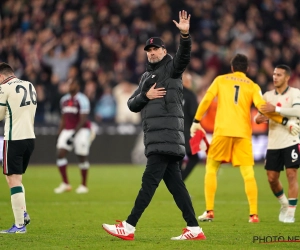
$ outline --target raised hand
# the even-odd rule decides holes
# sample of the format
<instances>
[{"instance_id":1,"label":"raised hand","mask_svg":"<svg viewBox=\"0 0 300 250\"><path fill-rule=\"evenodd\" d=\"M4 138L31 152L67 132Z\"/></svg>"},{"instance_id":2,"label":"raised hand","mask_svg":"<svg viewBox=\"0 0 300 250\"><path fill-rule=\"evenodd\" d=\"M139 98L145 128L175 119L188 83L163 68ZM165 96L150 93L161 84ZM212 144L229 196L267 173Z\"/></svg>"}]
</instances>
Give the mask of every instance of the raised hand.
<instances>
[{"instance_id":1,"label":"raised hand","mask_svg":"<svg viewBox=\"0 0 300 250\"><path fill-rule=\"evenodd\" d=\"M162 98L166 95L166 91L165 88L161 87L163 88L156 88L155 90L156 83L153 84L153 85L146 94L147 98L152 99Z\"/></svg>"},{"instance_id":2,"label":"raised hand","mask_svg":"<svg viewBox=\"0 0 300 250\"><path fill-rule=\"evenodd\" d=\"M189 14L184 10L180 11L179 12L179 23L177 23L174 19L173 21L182 34L189 34L190 23L190 19L191 15Z\"/></svg>"}]
</instances>

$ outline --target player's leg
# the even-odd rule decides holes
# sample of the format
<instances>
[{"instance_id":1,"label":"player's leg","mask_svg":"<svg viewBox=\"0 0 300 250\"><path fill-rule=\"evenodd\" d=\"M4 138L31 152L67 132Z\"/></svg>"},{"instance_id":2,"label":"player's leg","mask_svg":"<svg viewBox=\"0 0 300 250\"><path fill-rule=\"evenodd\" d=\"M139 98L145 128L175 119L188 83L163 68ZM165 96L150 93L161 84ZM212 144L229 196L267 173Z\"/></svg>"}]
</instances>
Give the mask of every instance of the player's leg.
<instances>
[{"instance_id":1,"label":"player's leg","mask_svg":"<svg viewBox=\"0 0 300 250\"><path fill-rule=\"evenodd\" d=\"M249 205L250 215L249 222L259 222L258 217L258 211L257 207L258 193L257 185L254 173L253 166L240 165L240 171L244 181L245 190L247 197Z\"/></svg>"},{"instance_id":2,"label":"player's leg","mask_svg":"<svg viewBox=\"0 0 300 250\"><path fill-rule=\"evenodd\" d=\"M228 162L230 161L231 149L232 140L228 137L216 136L218 137L213 137L208 153L205 169L204 187L204 191L206 204L206 211L201 215L197 218L201 221L212 221L214 218L214 212L213 214L215 196L217 188L217 173L219 169L221 162L224 160Z\"/></svg>"},{"instance_id":3,"label":"player's leg","mask_svg":"<svg viewBox=\"0 0 300 250\"><path fill-rule=\"evenodd\" d=\"M27 146L27 148L24 153L23 158L23 173L24 175L26 171L31 157L33 151L35 146L35 140L33 139L28 139L26 140ZM25 188L23 184L22 183L22 187L24 195L25 202L24 213L24 224L26 225L30 224L31 219L27 211L26 204Z\"/></svg>"},{"instance_id":4,"label":"player's leg","mask_svg":"<svg viewBox=\"0 0 300 250\"><path fill-rule=\"evenodd\" d=\"M159 184L163 177L166 168L168 163L167 156L154 154L147 157L147 164L144 172L142 178L142 186L136 198L134 206L130 214L126 220L122 221L118 221L119 223L115 225L103 224L102 226L105 231L112 235L125 240L133 240L134 238L135 227L144 211L149 204Z\"/></svg>"},{"instance_id":5,"label":"player's leg","mask_svg":"<svg viewBox=\"0 0 300 250\"><path fill-rule=\"evenodd\" d=\"M297 143L296 145L283 149L284 155L284 164L286 168L286 174L288 182L289 187L288 194L288 203L289 205L284 219L284 223L293 223L295 220L295 212L297 204L298 194L298 187L297 172L299 167L300 161L299 145Z\"/></svg>"},{"instance_id":6,"label":"player's leg","mask_svg":"<svg viewBox=\"0 0 300 250\"><path fill-rule=\"evenodd\" d=\"M295 220L295 212L297 204L298 196L298 190L297 171L299 169L295 168L287 168L286 170L286 174L288 182L289 187L288 194L288 206L289 204L287 211L284 221L286 223L293 223Z\"/></svg>"},{"instance_id":7,"label":"player's leg","mask_svg":"<svg viewBox=\"0 0 300 250\"><path fill-rule=\"evenodd\" d=\"M181 210L183 217L187 224L187 226L183 232L180 236L171 238L173 240L202 240L206 239L204 234L197 221L191 199L184 183L181 177L181 173L179 167L179 162L175 159L171 159L165 171L163 179L170 193L172 194L177 206Z\"/></svg>"},{"instance_id":8,"label":"player's leg","mask_svg":"<svg viewBox=\"0 0 300 250\"><path fill-rule=\"evenodd\" d=\"M68 152L72 150L74 146L66 144L68 139L69 139L74 132L74 130L62 130L58 138L56 148L57 146L57 158L56 162L60 175L62 179L62 183L56 188L54 190L55 193L62 193L68 191L72 189L69 183L68 177L67 174L67 169L68 161L66 157L67 157Z\"/></svg>"},{"instance_id":9,"label":"player's leg","mask_svg":"<svg viewBox=\"0 0 300 250\"><path fill-rule=\"evenodd\" d=\"M185 181L186 179L192 171L199 161L199 159L198 154L193 155L191 154L187 154L188 159L186 165L184 169L181 169L182 180Z\"/></svg>"},{"instance_id":10,"label":"player's leg","mask_svg":"<svg viewBox=\"0 0 300 250\"><path fill-rule=\"evenodd\" d=\"M281 149L276 149L272 150L268 149L266 155L265 168L267 172L268 181L271 189L278 201L281 205L278 220L279 218L279 221L283 222L288 208L288 201L286 195L285 195L283 187L279 179L280 177L280 172L284 170L284 151Z\"/></svg>"},{"instance_id":11,"label":"player's leg","mask_svg":"<svg viewBox=\"0 0 300 250\"><path fill-rule=\"evenodd\" d=\"M78 165L80 170L81 178L81 183L76 190L76 193L80 194L83 193L88 193L87 182L88 172L90 165L88 161L86 156L82 156L78 155L77 156L79 163Z\"/></svg>"},{"instance_id":12,"label":"player's leg","mask_svg":"<svg viewBox=\"0 0 300 250\"><path fill-rule=\"evenodd\" d=\"M14 215L15 221L14 225L10 229L6 230L0 231L0 233L26 233L26 227L24 223L24 217L25 197L22 186L22 180L23 168L22 164L23 159L24 147L23 140L18 141L4 141L3 150L3 172L6 176L6 180L10 189L12 210Z\"/></svg>"},{"instance_id":13,"label":"player's leg","mask_svg":"<svg viewBox=\"0 0 300 250\"><path fill-rule=\"evenodd\" d=\"M232 162L232 166L240 166L240 171L244 181L245 191L248 201L249 205L250 215L249 222L259 222L258 215L257 203L258 197L258 192L257 185L254 173L253 164L254 166L254 160L252 148L252 143L251 139L239 138L235 138L233 143Z\"/></svg>"},{"instance_id":14,"label":"player's leg","mask_svg":"<svg viewBox=\"0 0 300 250\"><path fill-rule=\"evenodd\" d=\"M74 149L75 153L77 156L79 164L78 165L80 170L81 178L81 183L76 190L76 193L86 193L88 192L87 183L88 172L90 165L87 157L89 154L90 145L91 141L89 140L90 136L91 130L86 128L81 128L77 133L75 136L74 141Z\"/></svg>"},{"instance_id":15,"label":"player's leg","mask_svg":"<svg viewBox=\"0 0 300 250\"><path fill-rule=\"evenodd\" d=\"M21 185L23 190L25 200L24 213L24 224L26 225L30 224L30 222L31 220L27 210L26 203L26 201L25 188L23 184Z\"/></svg>"}]
</instances>

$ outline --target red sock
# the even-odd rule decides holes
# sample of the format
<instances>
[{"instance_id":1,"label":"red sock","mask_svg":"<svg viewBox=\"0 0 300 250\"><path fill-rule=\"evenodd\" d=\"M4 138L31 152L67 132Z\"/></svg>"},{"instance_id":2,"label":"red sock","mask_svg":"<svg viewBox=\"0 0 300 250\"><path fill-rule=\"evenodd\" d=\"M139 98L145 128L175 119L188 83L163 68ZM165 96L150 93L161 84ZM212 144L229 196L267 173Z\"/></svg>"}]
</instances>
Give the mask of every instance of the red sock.
<instances>
[{"instance_id":1,"label":"red sock","mask_svg":"<svg viewBox=\"0 0 300 250\"><path fill-rule=\"evenodd\" d=\"M63 165L63 166L58 167L59 170L63 181L64 183L69 184L67 176L66 168L67 170L67 165Z\"/></svg>"},{"instance_id":2,"label":"red sock","mask_svg":"<svg viewBox=\"0 0 300 250\"><path fill-rule=\"evenodd\" d=\"M81 169L82 183L83 186L86 186L87 177L88 169Z\"/></svg>"}]
</instances>

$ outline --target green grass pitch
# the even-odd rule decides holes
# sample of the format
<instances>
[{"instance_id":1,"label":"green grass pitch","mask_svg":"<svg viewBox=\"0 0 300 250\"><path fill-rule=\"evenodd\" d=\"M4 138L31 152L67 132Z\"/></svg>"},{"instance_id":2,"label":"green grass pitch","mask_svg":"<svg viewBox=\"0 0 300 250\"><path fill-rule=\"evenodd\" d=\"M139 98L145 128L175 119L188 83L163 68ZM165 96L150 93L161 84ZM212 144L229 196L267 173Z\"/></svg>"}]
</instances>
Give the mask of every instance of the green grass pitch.
<instances>
[{"instance_id":1,"label":"green grass pitch","mask_svg":"<svg viewBox=\"0 0 300 250\"><path fill-rule=\"evenodd\" d=\"M32 220L30 225L27 225L27 234L5 235L0 235L0 249L6 250L15 249L35 250L48 249L99 249L112 250L135 249L139 250L150 249L176 250L211 249L300 249L300 243L294 242L280 242L269 244L262 244L252 241L256 236L260 238L274 236L300 240L299 224L300 220L300 210L296 211L296 222L292 224L285 224L278 222L279 203L271 193L263 167L259 165L255 167L255 171L259 190L259 215L261 222L257 224L248 224L248 205L244 191L243 181L239 170L228 166L223 166L218 175L218 187L215 205L215 222L200 223L207 237L207 241L171 241L170 237L180 235L181 231L186 225L171 196L162 182L149 206L138 223L134 241L124 241L109 235L101 227L102 223L114 224L116 219L122 220L126 219L132 207L141 183L141 178L144 168L143 166L117 165L91 165L88 182L90 193L78 195L73 191L62 194L54 194L53 190L60 182L58 171L55 166L30 166L23 180L26 190L27 208ZM204 168L200 164L187 180L186 184L191 196L197 216L203 213L205 209L203 190ZM13 224L13 216L10 201L10 193L3 175L0 184L0 229L7 229ZM68 168L69 178L74 191L80 182L79 169L73 165ZM280 177L287 191L287 183L284 171Z\"/></svg>"}]
</instances>

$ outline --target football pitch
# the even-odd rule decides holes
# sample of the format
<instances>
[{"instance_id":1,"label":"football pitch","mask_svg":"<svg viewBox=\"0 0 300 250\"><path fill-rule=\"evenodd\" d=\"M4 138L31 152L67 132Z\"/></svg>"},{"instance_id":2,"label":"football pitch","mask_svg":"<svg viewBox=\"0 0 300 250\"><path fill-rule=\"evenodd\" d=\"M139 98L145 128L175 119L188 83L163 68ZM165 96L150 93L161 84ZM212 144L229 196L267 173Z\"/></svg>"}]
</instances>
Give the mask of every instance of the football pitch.
<instances>
[{"instance_id":1,"label":"football pitch","mask_svg":"<svg viewBox=\"0 0 300 250\"><path fill-rule=\"evenodd\" d=\"M257 224L248 223L248 205L244 191L243 181L239 170L228 166L222 167L218 175L218 187L215 205L215 221L200 223L207 238L205 241L170 241L171 237L180 235L182 230L186 225L171 196L162 182L156 192L155 196L143 215L137 226L134 241L124 241L109 235L101 227L102 223L114 224L116 220L125 220L130 212L141 183L141 178L144 168L143 166L122 165L92 165L89 174L88 186L91 191L87 194L76 194L74 190L80 184L80 178L79 169L74 164L68 168L69 178L73 189L70 193L54 194L53 190L60 182L58 171L55 166L30 166L23 180L26 191L27 209L31 218L31 224L27 226L27 234L5 235L0 235L0 249L6 250L15 249L35 250L48 249L100 249L113 250L134 249L141 250L148 249L165 250L222 249L300 249L300 239L299 225L300 221L300 210L296 210L296 222L292 224L286 224L278 222L279 204L271 192L267 180L263 166L257 165L255 169L259 192L259 215L261 222ZM186 184L191 196L197 216L203 213L205 209L203 186L204 172L203 165L199 165L187 179ZM14 223L10 200L10 192L7 186L4 176L0 180L0 229L7 229ZM281 177L282 183L287 191L287 183L284 171ZM278 243L278 239L288 241Z\"/></svg>"}]
</instances>

